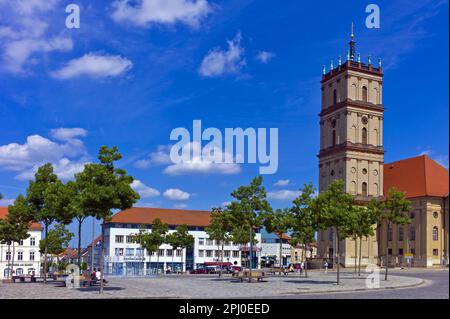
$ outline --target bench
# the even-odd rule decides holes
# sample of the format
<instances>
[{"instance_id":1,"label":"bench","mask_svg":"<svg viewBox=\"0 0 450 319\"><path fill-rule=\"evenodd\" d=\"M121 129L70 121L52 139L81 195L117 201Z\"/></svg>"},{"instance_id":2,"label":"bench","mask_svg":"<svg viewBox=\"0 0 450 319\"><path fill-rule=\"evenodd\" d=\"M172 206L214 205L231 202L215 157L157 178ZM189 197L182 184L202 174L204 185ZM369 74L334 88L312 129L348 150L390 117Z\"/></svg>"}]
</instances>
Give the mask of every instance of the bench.
<instances>
[{"instance_id":1,"label":"bench","mask_svg":"<svg viewBox=\"0 0 450 319\"><path fill-rule=\"evenodd\" d=\"M237 273L237 275L233 274L233 276L237 278L241 282L245 281L244 280L244 279L248 279L251 281L252 279L256 279L258 283L259 282L262 282L264 277L265 277L265 273L261 271L255 270L251 272L251 277L249 271L246 271Z\"/></svg>"},{"instance_id":2,"label":"bench","mask_svg":"<svg viewBox=\"0 0 450 319\"><path fill-rule=\"evenodd\" d=\"M15 283L17 279L18 280L22 283L26 282L28 278L29 280L30 278L30 282L36 282L36 278L38 277L32 276L13 276L12 278L12 282Z\"/></svg>"},{"instance_id":3,"label":"bench","mask_svg":"<svg viewBox=\"0 0 450 319\"><path fill-rule=\"evenodd\" d=\"M285 268L270 268L269 270L269 274L270 273L275 275L276 273L280 273L280 272L284 274L284 275L288 275L289 273L289 269Z\"/></svg>"}]
</instances>

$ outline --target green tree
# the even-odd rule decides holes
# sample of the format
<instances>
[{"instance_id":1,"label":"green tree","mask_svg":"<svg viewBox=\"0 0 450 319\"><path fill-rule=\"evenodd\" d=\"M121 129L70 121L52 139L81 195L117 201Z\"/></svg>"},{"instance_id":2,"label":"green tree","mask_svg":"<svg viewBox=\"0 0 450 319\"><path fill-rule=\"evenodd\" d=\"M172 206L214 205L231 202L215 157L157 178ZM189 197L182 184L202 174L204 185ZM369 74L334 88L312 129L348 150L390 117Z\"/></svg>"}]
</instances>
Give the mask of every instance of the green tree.
<instances>
[{"instance_id":1,"label":"green tree","mask_svg":"<svg viewBox=\"0 0 450 319\"><path fill-rule=\"evenodd\" d=\"M193 247L195 238L190 234L189 235L188 226L184 224L178 226L173 234L173 236L177 239L173 242L179 246L175 247L181 249L182 271L185 269L183 259L183 250L189 248Z\"/></svg>"},{"instance_id":2,"label":"green tree","mask_svg":"<svg viewBox=\"0 0 450 319\"><path fill-rule=\"evenodd\" d=\"M249 243L249 270L250 274L249 278L249 282L251 282L251 278L253 265L253 252L254 234L255 230L259 229L263 224L265 214L270 213L272 209L266 198L266 192L262 184L262 176L258 176L252 180L249 186L241 186L230 194L234 199L228 207L231 213L231 222L233 226L233 237L241 241L243 240L242 235L243 235L242 231L246 230L249 232L246 243Z\"/></svg>"},{"instance_id":3,"label":"green tree","mask_svg":"<svg viewBox=\"0 0 450 319\"><path fill-rule=\"evenodd\" d=\"M160 255L159 251L160 251L159 247L165 243L167 243L167 239L166 238L169 228L167 224L162 222L159 218L157 218L152 222L151 233L151 237L154 244L156 245L157 249L157 273L159 273L159 259Z\"/></svg>"},{"instance_id":4,"label":"green tree","mask_svg":"<svg viewBox=\"0 0 450 319\"><path fill-rule=\"evenodd\" d=\"M317 210L314 209L314 197L315 190L311 183L304 185L303 189L301 189L301 193L297 198L293 200L293 206L290 211L292 230L291 238L292 236L291 244L295 246L299 244L303 247L302 260L307 246L314 241L314 235L318 228L318 223ZM307 277L307 261L305 261L305 277Z\"/></svg>"},{"instance_id":5,"label":"green tree","mask_svg":"<svg viewBox=\"0 0 450 319\"><path fill-rule=\"evenodd\" d=\"M351 232L351 228L357 213L354 203L354 197L344 191L344 181L340 180L334 180L325 191L321 192L316 198L313 205L314 213L317 216L318 224L321 229L334 228L335 232L337 263L337 284L340 285L340 251L339 247L341 241L349 237Z\"/></svg>"},{"instance_id":6,"label":"green tree","mask_svg":"<svg viewBox=\"0 0 450 319\"><path fill-rule=\"evenodd\" d=\"M70 242L73 238L74 234L69 231L63 223L59 223L54 226L54 228L48 231L48 235L46 236L47 240L47 253L57 256L57 265L59 265L59 254L63 253L69 246ZM45 239L41 239L39 243L40 252L44 253L46 248ZM53 262L51 260L51 265Z\"/></svg>"},{"instance_id":7,"label":"green tree","mask_svg":"<svg viewBox=\"0 0 450 319\"><path fill-rule=\"evenodd\" d=\"M78 197L78 204L81 210L87 215L93 216L102 221L102 238L104 238L104 226L111 218L112 214L112 210L118 209L123 210L130 208L141 197L131 187L133 180L132 176L127 175L126 171L115 167L115 163L123 157L116 147L109 148L103 145L99 151L98 157L99 163L86 164L83 171L75 175L76 181L81 192ZM101 272L100 289L100 293L103 293L104 279L104 268ZM104 241L102 241L100 265L104 266Z\"/></svg>"},{"instance_id":8,"label":"green tree","mask_svg":"<svg viewBox=\"0 0 450 319\"><path fill-rule=\"evenodd\" d=\"M144 250L146 250L149 256L150 270L151 272L151 260L152 254L158 250L158 246L156 242L155 243L155 238L156 236L150 232L149 233L145 227L146 226L141 226L141 227L138 234L136 234L132 235L132 236L134 242L139 244Z\"/></svg>"},{"instance_id":9,"label":"green tree","mask_svg":"<svg viewBox=\"0 0 450 319\"><path fill-rule=\"evenodd\" d=\"M46 164L38 168L33 181L30 181L27 190L26 199L27 205L30 210L30 220L38 221L44 224L44 239L45 243L44 254L44 284L46 284L47 276L47 265L48 239L47 239L49 228L54 222L58 222L68 224L71 220L65 213L65 208L68 204L67 189L61 182L53 171L53 166L50 164Z\"/></svg>"},{"instance_id":10,"label":"green tree","mask_svg":"<svg viewBox=\"0 0 450 319\"><path fill-rule=\"evenodd\" d=\"M19 195L16 199L13 205L8 206L8 214L6 218L0 221L0 241L5 241L8 245L8 250L11 255L11 243L13 249L11 259L10 275L12 275L14 268L15 248L15 244L29 237L29 228L31 224L29 216L30 216L30 212L26 202L23 196Z\"/></svg>"},{"instance_id":11,"label":"green tree","mask_svg":"<svg viewBox=\"0 0 450 319\"><path fill-rule=\"evenodd\" d=\"M290 213L288 209L281 210L280 208L275 211L270 211L264 214L264 221L263 223L267 232L276 234L279 239L279 270L281 276L282 268L282 252L283 236L291 227L291 222Z\"/></svg>"},{"instance_id":12,"label":"green tree","mask_svg":"<svg viewBox=\"0 0 450 319\"><path fill-rule=\"evenodd\" d=\"M377 204L375 208L378 213L378 224L385 224L386 229L386 233L385 268L385 280L388 280L388 255L388 244L389 240L388 236L389 230L393 225L405 225L410 223L411 221L407 214L411 209L411 202L405 198L404 193L399 191L394 188L389 189L387 197L383 203Z\"/></svg>"},{"instance_id":13,"label":"green tree","mask_svg":"<svg viewBox=\"0 0 450 319\"><path fill-rule=\"evenodd\" d=\"M222 274L223 261L224 253L224 246L225 242L232 239L231 231L232 233L232 228L230 220L230 214L228 210L218 207L212 209L211 216L211 220L209 226L205 230L211 240L215 240L220 251L220 265L219 278Z\"/></svg>"},{"instance_id":14,"label":"green tree","mask_svg":"<svg viewBox=\"0 0 450 319\"><path fill-rule=\"evenodd\" d=\"M68 204L65 208L66 210L66 214L72 219L76 219L78 228L77 235L78 242L77 245L77 263L81 271L81 249L82 229L82 225L86 218L94 216L89 211L85 211L80 203L84 203L82 200L82 195L86 190L85 188L88 184L81 182L77 182L81 175L75 174L75 181L70 181L65 185L67 189L68 200Z\"/></svg>"}]
</instances>

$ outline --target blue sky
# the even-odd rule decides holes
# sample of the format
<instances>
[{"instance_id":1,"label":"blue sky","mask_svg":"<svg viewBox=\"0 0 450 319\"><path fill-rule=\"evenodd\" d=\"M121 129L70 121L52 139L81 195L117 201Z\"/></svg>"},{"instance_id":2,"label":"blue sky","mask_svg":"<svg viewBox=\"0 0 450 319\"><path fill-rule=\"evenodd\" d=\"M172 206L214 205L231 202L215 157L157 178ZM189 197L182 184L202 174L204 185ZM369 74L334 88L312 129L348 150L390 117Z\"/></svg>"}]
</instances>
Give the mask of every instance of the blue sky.
<instances>
[{"instance_id":1,"label":"blue sky","mask_svg":"<svg viewBox=\"0 0 450 319\"><path fill-rule=\"evenodd\" d=\"M192 120L202 120L203 127L231 128L240 127L279 128L279 168L276 174L263 176L273 207L285 207L303 184L311 181L317 185L319 139L320 81L322 66L346 54L351 22L355 23L357 50L365 62L370 53L374 61L382 57L385 74L383 86L385 162L389 162L425 153L448 167L448 1L377 1L381 11L381 29L367 29L365 25L367 1L310 1L190 0L79 1L33 0L12 2L0 0L0 119L2 126L0 137L0 191L5 197L0 205L8 205L19 193L23 193L36 167L46 162L53 163L61 178L67 180L87 162L94 160L100 145L118 146L124 157L120 164L138 180L134 186L142 195L139 205L174 208L209 209L230 200L229 193L258 174L258 165L213 166L168 170L167 152L171 130L177 127L192 129ZM81 11L81 29L67 29L65 7L69 2L79 4ZM90 239L90 220L86 226L84 244Z\"/></svg>"}]
</instances>

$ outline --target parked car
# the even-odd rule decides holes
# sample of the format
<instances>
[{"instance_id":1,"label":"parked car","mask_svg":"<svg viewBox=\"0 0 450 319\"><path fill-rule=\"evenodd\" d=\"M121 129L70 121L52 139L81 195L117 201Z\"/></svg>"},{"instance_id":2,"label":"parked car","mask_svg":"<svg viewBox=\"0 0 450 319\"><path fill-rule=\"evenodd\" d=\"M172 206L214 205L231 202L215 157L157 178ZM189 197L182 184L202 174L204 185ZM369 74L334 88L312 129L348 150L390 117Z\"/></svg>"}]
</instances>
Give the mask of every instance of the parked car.
<instances>
[{"instance_id":1,"label":"parked car","mask_svg":"<svg viewBox=\"0 0 450 319\"><path fill-rule=\"evenodd\" d=\"M198 269L191 270L190 273L191 274L207 274L207 270L204 268L196 268Z\"/></svg>"}]
</instances>

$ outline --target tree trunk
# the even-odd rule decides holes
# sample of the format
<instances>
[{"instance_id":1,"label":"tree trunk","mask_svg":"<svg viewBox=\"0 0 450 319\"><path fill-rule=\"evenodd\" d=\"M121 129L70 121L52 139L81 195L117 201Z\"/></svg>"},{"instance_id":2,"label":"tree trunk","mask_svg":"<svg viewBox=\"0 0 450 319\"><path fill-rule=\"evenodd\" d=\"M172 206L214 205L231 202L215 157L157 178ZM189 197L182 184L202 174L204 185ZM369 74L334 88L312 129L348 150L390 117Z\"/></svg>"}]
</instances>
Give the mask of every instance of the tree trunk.
<instances>
[{"instance_id":1,"label":"tree trunk","mask_svg":"<svg viewBox=\"0 0 450 319\"><path fill-rule=\"evenodd\" d=\"M181 251L181 255L182 269L181 268L182 272L183 274L184 272L184 265L183 256L184 256L183 252L184 248L182 246Z\"/></svg>"},{"instance_id":2,"label":"tree trunk","mask_svg":"<svg viewBox=\"0 0 450 319\"><path fill-rule=\"evenodd\" d=\"M355 256L354 269L355 275L357 272L357 263L358 255L357 257L358 253L357 253L358 251L357 238L355 235L354 239L355 245Z\"/></svg>"},{"instance_id":3,"label":"tree trunk","mask_svg":"<svg viewBox=\"0 0 450 319\"><path fill-rule=\"evenodd\" d=\"M151 261L152 253L154 252L148 252L149 256L149 261L150 271L149 272L151 276L152 273L152 268Z\"/></svg>"},{"instance_id":4,"label":"tree trunk","mask_svg":"<svg viewBox=\"0 0 450 319\"><path fill-rule=\"evenodd\" d=\"M105 255L104 248L105 248L104 241L105 243L104 237L105 239L104 232L104 226L105 220L103 220L102 223L102 232L101 251L100 266L101 271L100 280L100 289L99 293L102 294L104 289L104 270L105 272L104 266L105 262L104 261L104 253Z\"/></svg>"},{"instance_id":5,"label":"tree trunk","mask_svg":"<svg viewBox=\"0 0 450 319\"><path fill-rule=\"evenodd\" d=\"M13 240L12 245L13 248L12 253L12 260L11 269L11 273L12 275L14 270L14 266L15 250L15 243Z\"/></svg>"},{"instance_id":6,"label":"tree trunk","mask_svg":"<svg viewBox=\"0 0 450 319\"><path fill-rule=\"evenodd\" d=\"M219 270L219 278L221 277L222 271L222 264L223 263L219 262L220 269ZM219 241L217 241L218 245L217 246L219 252L220 250L220 245Z\"/></svg>"},{"instance_id":7,"label":"tree trunk","mask_svg":"<svg viewBox=\"0 0 450 319\"><path fill-rule=\"evenodd\" d=\"M305 278L309 277L307 275L307 267L308 269L307 264L307 256L305 251L305 259L304 263L305 267ZM304 245L304 248L308 247L306 245L308 244L304 243L303 247Z\"/></svg>"},{"instance_id":8,"label":"tree trunk","mask_svg":"<svg viewBox=\"0 0 450 319\"><path fill-rule=\"evenodd\" d=\"M280 242L280 251L279 255L280 261L280 267L279 271L280 270L279 274L281 277L282 272L281 274L282 262L282 235L279 236Z\"/></svg>"},{"instance_id":9,"label":"tree trunk","mask_svg":"<svg viewBox=\"0 0 450 319\"><path fill-rule=\"evenodd\" d=\"M337 229L336 230L336 244L337 262L337 285L341 284L340 283L340 261L339 244L339 233Z\"/></svg>"},{"instance_id":10,"label":"tree trunk","mask_svg":"<svg viewBox=\"0 0 450 319\"><path fill-rule=\"evenodd\" d=\"M156 272L157 276L159 273L159 248L158 246L157 253L157 265L156 269L157 267Z\"/></svg>"},{"instance_id":11,"label":"tree trunk","mask_svg":"<svg viewBox=\"0 0 450 319\"><path fill-rule=\"evenodd\" d=\"M44 251L44 285L46 284L47 280L47 261L48 243L48 225L49 224L45 223L45 235L44 246L45 244Z\"/></svg>"},{"instance_id":12,"label":"tree trunk","mask_svg":"<svg viewBox=\"0 0 450 319\"><path fill-rule=\"evenodd\" d=\"M174 271L174 256L176 253L176 249L173 249L172 247L172 271Z\"/></svg>"},{"instance_id":13,"label":"tree trunk","mask_svg":"<svg viewBox=\"0 0 450 319\"><path fill-rule=\"evenodd\" d=\"M252 226L250 226L250 233L249 252L248 257L249 255L249 282L251 282L252 276L252 247L253 249L252 244L253 235L252 230Z\"/></svg>"},{"instance_id":14,"label":"tree trunk","mask_svg":"<svg viewBox=\"0 0 450 319\"><path fill-rule=\"evenodd\" d=\"M222 271L223 264L224 250L224 241L222 241L221 257L221 267L220 274Z\"/></svg>"},{"instance_id":15,"label":"tree trunk","mask_svg":"<svg viewBox=\"0 0 450 319\"><path fill-rule=\"evenodd\" d=\"M9 261L11 264L12 258L13 260L11 253L11 241L9 241L8 244L8 252L10 253L10 257ZM7 279L12 279L12 273L11 266L9 272L8 276L9 278Z\"/></svg>"},{"instance_id":16,"label":"tree trunk","mask_svg":"<svg viewBox=\"0 0 450 319\"><path fill-rule=\"evenodd\" d=\"M385 264L386 262L385 269L385 279L387 282L388 278L388 249L389 237L389 233L390 223L388 222L386 222L386 243L385 260Z\"/></svg>"},{"instance_id":17,"label":"tree trunk","mask_svg":"<svg viewBox=\"0 0 450 319\"><path fill-rule=\"evenodd\" d=\"M361 274L361 268L362 252L362 236L358 237L360 238L360 242L359 251L360 249L359 256L359 261L358 276L362 275Z\"/></svg>"},{"instance_id":18,"label":"tree trunk","mask_svg":"<svg viewBox=\"0 0 450 319\"><path fill-rule=\"evenodd\" d=\"M82 221L80 220L78 220L78 257L77 255L78 265L80 273L81 275L81 241L82 225Z\"/></svg>"}]
</instances>

